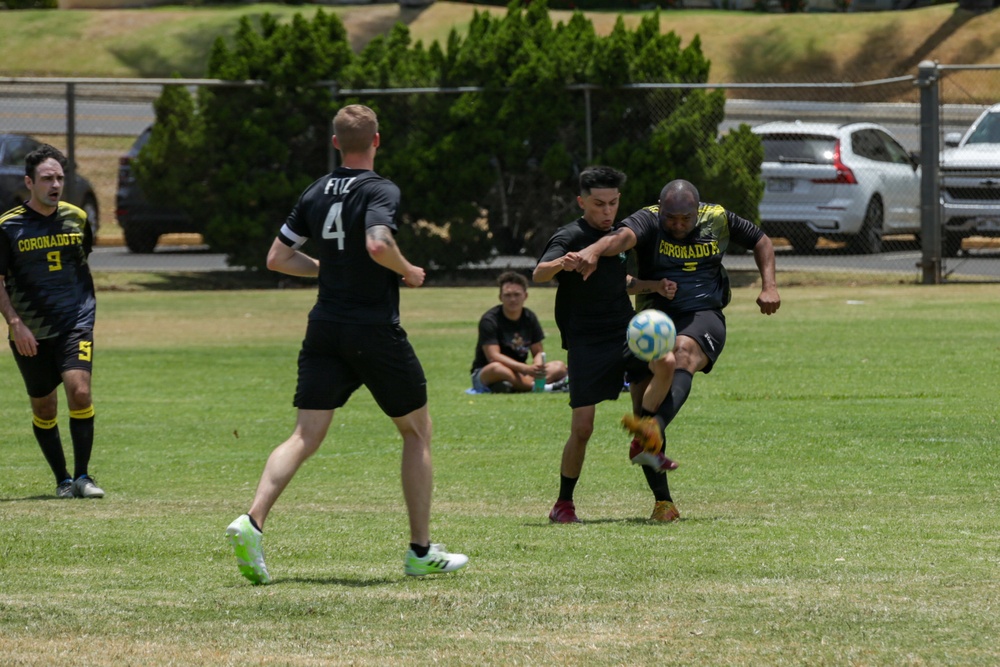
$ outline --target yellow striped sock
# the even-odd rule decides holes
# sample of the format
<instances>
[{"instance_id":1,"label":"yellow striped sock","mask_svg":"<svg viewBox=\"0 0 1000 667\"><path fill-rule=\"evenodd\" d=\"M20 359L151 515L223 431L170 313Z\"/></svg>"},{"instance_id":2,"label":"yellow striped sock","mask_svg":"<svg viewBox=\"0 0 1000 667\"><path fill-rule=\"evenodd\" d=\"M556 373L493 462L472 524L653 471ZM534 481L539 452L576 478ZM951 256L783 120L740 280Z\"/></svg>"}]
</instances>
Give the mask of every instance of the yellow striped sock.
<instances>
[{"instance_id":1,"label":"yellow striped sock","mask_svg":"<svg viewBox=\"0 0 1000 667\"><path fill-rule=\"evenodd\" d=\"M33 415L33 424L39 428L48 430L57 427L57 419L46 420L41 418L36 415Z\"/></svg>"},{"instance_id":2,"label":"yellow striped sock","mask_svg":"<svg viewBox=\"0 0 1000 667\"><path fill-rule=\"evenodd\" d=\"M93 405L84 408L79 410L71 410L69 414L70 418L75 419L85 419L95 416L95 411Z\"/></svg>"}]
</instances>

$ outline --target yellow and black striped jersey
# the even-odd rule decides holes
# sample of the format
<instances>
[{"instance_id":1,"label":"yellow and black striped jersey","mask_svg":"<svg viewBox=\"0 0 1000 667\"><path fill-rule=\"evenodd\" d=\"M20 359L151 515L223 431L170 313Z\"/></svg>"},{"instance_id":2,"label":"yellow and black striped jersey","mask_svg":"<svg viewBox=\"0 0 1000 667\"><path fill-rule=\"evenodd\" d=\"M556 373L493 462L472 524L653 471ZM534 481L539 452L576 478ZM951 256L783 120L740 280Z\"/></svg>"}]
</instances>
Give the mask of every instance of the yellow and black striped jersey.
<instances>
[{"instance_id":1,"label":"yellow and black striped jersey","mask_svg":"<svg viewBox=\"0 0 1000 667\"><path fill-rule=\"evenodd\" d=\"M671 315L702 310L722 309L728 304L731 294L728 276L722 261L731 239L748 248L754 247L764 233L753 223L715 204L701 203L698 209L698 220L690 235L680 241L666 232L659 219L659 206L655 205L639 210L621 221L635 233L637 240L635 248L639 278L645 280L669 279L679 284L675 299L668 299L656 293L637 296L637 310L655 308Z\"/></svg>"},{"instance_id":2,"label":"yellow and black striped jersey","mask_svg":"<svg viewBox=\"0 0 1000 667\"><path fill-rule=\"evenodd\" d=\"M4 277L5 287L15 310L37 339L51 338L70 330L93 328L96 310L95 290L87 259L92 249L93 237L85 211L71 204L61 201L55 212L46 217L26 205L17 206L0 216L0 276Z\"/></svg>"}]
</instances>

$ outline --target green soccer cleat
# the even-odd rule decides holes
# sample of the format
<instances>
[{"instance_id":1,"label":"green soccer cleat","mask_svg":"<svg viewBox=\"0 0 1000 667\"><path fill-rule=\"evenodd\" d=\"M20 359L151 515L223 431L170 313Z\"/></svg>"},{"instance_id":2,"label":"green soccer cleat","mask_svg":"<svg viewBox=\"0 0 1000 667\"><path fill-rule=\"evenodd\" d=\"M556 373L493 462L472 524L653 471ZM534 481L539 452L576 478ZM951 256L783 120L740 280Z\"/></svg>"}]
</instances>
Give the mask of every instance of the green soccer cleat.
<instances>
[{"instance_id":1,"label":"green soccer cleat","mask_svg":"<svg viewBox=\"0 0 1000 667\"><path fill-rule=\"evenodd\" d=\"M468 558L465 554L449 553L445 550L443 545L437 544L431 544L428 553L422 558L417 557L416 553L411 549L407 551L404 562L404 570L406 575L413 576L422 576L434 574L453 572L465 566L468 562Z\"/></svg>"},{"instance_id":2,"label":"green soccer cleat","mask_svg":"<svg viewBox=\"0 0 1000 667\"><path fill-rule=\"evenodd\" d=\"M272 581L264 562L262 546L263 535L251 523L248 515L244 514L232 522L226 529L225 534L234 549L238 567L242 575L254 584L267 584Z\"/></svg>"}]
</instances>

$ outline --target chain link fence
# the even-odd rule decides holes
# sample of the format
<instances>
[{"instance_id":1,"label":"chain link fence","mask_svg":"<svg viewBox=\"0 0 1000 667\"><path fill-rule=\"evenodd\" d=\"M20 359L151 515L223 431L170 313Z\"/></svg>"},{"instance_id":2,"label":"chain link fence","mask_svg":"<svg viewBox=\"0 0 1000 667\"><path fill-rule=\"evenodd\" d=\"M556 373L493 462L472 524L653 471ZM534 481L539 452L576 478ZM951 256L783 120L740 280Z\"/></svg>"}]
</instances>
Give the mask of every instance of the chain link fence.
<instances>
[{"instance_id":1,"label":"chain link fence","mask_svg":"<svg viewBox=\"0 0 1000 667\"><path fill-rule=\"evenodd\" d=\"M745 123L764 139L761 201L725 202L734 212L761 223L777 243L779 271L831 276L904 283L971 281L1000 282L1000 136L959 160L951 159L953 146L985 110L1000 100L1000 66L943 66L924 62L919 74L859 83L687 85L643 84L622 88L611 95L587 86L571 87L568 104L579 104L580 126L563 128L566 135L589 160L611 133L634 135L635 151L649 151L647 125L663 121L690 89L725 90L727 100L717 128L722 139ZM94 197L99 223L98 248L91 262L96 272L184 272L226 269L224 258L204 247L195 222L185 232L162 235L153 253L130 252L119 219L130 211L119 190L128 188L130 151L154 118L152 104L166 83L190 87L235 85L231 82L201 80L0 78L0 134L29 135L65 149ZM364 100L387 95L437 95L476 94L476 89L428 90L338 90L331 84L331 96ZM517 258L504 252L479 269L526 268L534 264L530 251ZM604 124L606 106L634 108L635 123ZM553 217L546 231L577 216L574 207L545 205L539 207ZM2 157L5 184L23 163L23 155L7 150ZM733 255L726 260L732 270L754 269L751 255ZM518 197L551 198L551 193L519 192ZM392 128L394 138L407 129L404 122ZM654 203L658 192L648 192L648 203ZM896 148L884 138L883 132L895 140Z\"/></svg>"}]
</instances>

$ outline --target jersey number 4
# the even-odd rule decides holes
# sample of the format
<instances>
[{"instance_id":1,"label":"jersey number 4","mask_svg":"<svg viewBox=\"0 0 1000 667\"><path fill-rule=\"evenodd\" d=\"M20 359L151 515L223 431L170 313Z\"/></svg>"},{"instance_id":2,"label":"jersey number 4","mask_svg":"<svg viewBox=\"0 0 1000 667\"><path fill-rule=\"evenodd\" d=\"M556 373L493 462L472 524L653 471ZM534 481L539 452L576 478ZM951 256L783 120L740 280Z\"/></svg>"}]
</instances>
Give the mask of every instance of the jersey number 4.
<instances>
[{"instance_id":1,"label":"jersey number 4","mask_svg":"<svg viewBox=\"0 0 1000 667\"><path fill-rule=\"evenodd\" d=\"M343 229L343 223L341 215L342 211L342 202L338 201L332 204L327 214L323 227L322 235L323 239L336 240L338 250L344 250L345 233Z\"/></svg>"}]
</instances>

